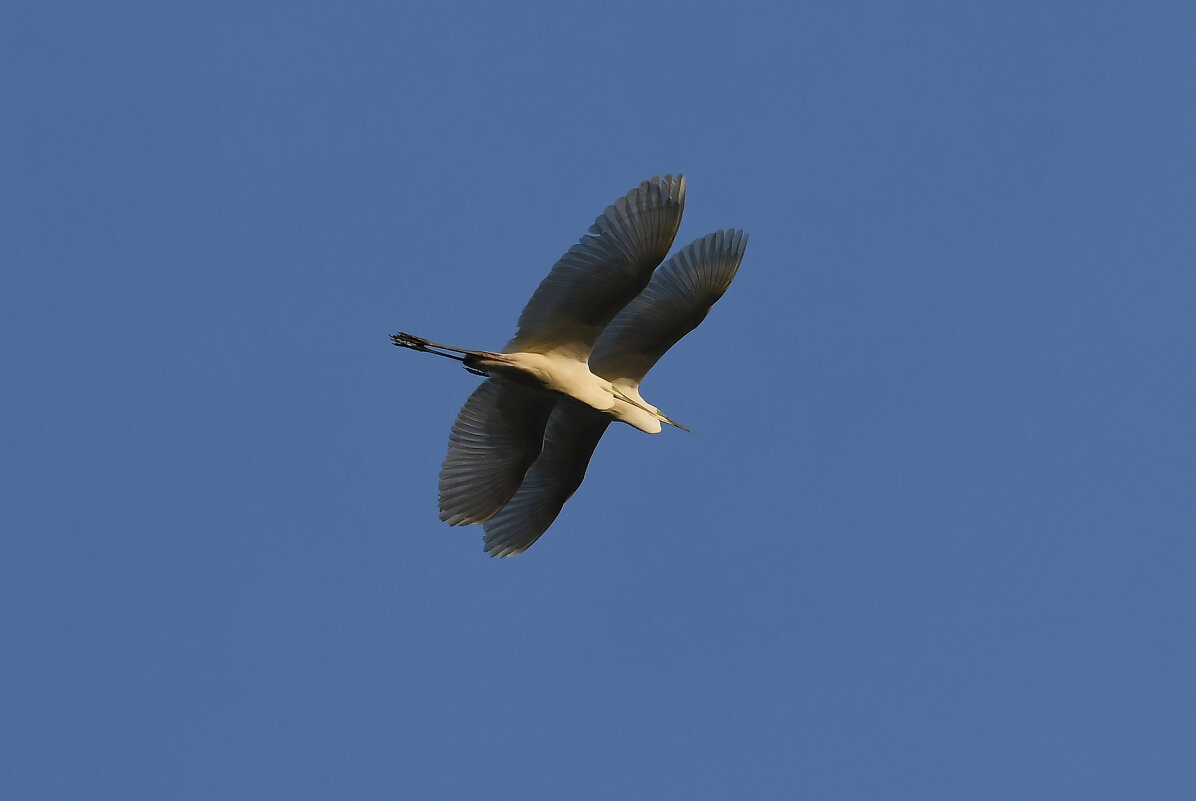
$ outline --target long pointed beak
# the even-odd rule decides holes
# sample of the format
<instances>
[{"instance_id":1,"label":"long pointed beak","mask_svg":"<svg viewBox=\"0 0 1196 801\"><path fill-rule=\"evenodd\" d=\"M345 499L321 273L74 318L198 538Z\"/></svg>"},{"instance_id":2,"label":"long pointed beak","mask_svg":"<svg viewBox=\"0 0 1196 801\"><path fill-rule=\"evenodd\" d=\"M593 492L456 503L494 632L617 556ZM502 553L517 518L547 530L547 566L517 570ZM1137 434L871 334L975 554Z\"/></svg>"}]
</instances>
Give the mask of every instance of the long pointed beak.
<instances>
[{"instance_id":1,"label":"long pointed beak","mask_svg":"<svg viewBox=\"0 0 1196 801\"><path fill-rule=\"evenodd\" d=\"M670 419L662 412L658 409L654 410L648 408L644 405L632 399L612 385L611 390L614 396L652 415L657 417L663 422L683 430L694 435L695 432L687 427Z\"/></svg>"},{"instance_id":2,"label":"long pointed beak","mask_svg":"<svg viewBox=\"0 0 1196 801\"><path fill-rule=\"evenodd\" d=\"M660 419L664 422L692 434L696 434L693 430L681 424L670 419L662 413L660 413Z\"/></svg>"}]
</instances>

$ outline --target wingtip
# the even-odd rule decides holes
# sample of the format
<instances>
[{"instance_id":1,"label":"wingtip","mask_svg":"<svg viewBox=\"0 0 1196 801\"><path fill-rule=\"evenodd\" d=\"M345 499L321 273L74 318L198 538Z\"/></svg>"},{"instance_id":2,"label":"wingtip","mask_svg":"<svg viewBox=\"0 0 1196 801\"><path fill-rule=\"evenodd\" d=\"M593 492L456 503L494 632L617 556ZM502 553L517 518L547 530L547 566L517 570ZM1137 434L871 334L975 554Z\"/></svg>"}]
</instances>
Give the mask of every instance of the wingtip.
<instances>
[{"instance_id":1,"label":"wingtip","mask_svg":"<svg viewBox=\"0 0 1196 801\"><path fill-rule=\"evenodd\" d=\"M686 188L686 180L684 175L680 173L674 174L670 173L663 176L658 175L644 182L644 186L659 186L667 198L680 205L684 204Z\"/></svg>"},{"instance_id":2,"label":"wingtip","mask_svg":"<svg viewBox=\"0 0 1196 801\"><path fill-rule=\"evenodd\" d=\"M714 232L706 237L712 244L716 243L725 251L741 257L745 250L749 237L748 233L742 229L734 228L726 228Z\"/></svg>"},{"instance_id":3,"label":"wingtip","mask_svg":"<svg viewBox=\"0 0 1196 801\"><path fill-rule=\"evenodd\" d=\"M493 545L483 541L483 551L491 558L509 558L523 553L527 548L513 548L503 545Z\"/></svg>"}]
</instances>

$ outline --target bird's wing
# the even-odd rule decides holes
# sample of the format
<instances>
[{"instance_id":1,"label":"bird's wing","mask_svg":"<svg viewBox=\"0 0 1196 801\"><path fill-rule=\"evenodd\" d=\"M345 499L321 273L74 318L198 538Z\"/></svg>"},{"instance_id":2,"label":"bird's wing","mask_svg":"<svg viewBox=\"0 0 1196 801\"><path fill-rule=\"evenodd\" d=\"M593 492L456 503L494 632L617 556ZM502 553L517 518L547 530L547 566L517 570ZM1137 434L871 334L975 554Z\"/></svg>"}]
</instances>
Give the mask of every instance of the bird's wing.
<instances>
[{"instance_id":1,"label":"bird's wing","mask_svg":"<svg viewBox=\"0 0 1196 801\"><path fill-rule=\"evenodd\" d=\"M603 330L615 315L646 286L653 272L670 250L681 220L685 196L685 177L668 175L647 180L611 206L591 225L589 232L560 259L539 286L519 317L517 335L506 345L504 352L558 353L584 362Z\"/></svg>"},{"instance_id":2,"label":"bird's wing","mask_svg":"<svg viewBox=\"0 0 1196 801\"><path fill-rule=\"evenodd\" d=\"M543 448L539 457L528 471L518 491L500 512L485 523L484 548L492 556L507 556L520 553L532 545L551 525L568 499L581 484L593 452L610 422L610 418L574 401L562 400L554 407L545 431Z\"/></svg>"},{"instance_id":3,"label":"bird's wing","mask_svg":"<svg viewBox=\"0 0 1196 801\"><path fill-rule=\"evenodd\" d=\"M439 487L440 518L451 525L482 523L498 512L515 494L525 474L541 451L544 429L555 401L554 395L501 378L490 378L479 386L463 406L451 430L448 452L440 474Z\"/></svg>"},{"instance_id":4,"label":"bird's wing","mask_svg":"<svg viewBox=\"0 0 1196 801\"><path fill-rule=\"evenodd\" d=\"M615 317L598 341L589 360L590 371L612 382L635 387L668 349L697 326L730 285L741 263L748 238L743 231L728 229L710 234L686 246L655 271L648 286Z\"/></svg>"}]
</instances>

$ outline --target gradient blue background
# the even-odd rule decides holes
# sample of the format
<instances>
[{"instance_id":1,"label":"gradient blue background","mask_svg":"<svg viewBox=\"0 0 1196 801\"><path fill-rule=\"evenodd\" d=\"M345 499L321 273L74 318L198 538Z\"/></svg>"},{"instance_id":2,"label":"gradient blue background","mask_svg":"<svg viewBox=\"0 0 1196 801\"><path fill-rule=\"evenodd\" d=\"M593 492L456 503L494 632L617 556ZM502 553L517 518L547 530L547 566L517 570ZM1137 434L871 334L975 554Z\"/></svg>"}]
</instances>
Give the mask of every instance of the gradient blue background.
<instances>
[{"instance_id":1,"label":"gradient blue background","mask_svg":"<svg viewBox=\"0 0 1196 801\"><path fill-rule=\"evenodd\" d=\"M26 4L0 24L3 409L0 562L0 797L7 799L495 798L1186 799L1196 798L1196 61L1192 4L1058 3L590 4L117 4ZM501 347L538 280L606 205L651 174L683 171L690 183L679 245L726 225L752 234L740 277L709 319L650 375L644 393L698 434L610 429L580 490L544 540L515 560L484 558L479 528L449 529L436 519L436 480L452 419L477 379L448 363L392 348L387 334L402 329L463 346Z\"/></svg>"}]
</instances>

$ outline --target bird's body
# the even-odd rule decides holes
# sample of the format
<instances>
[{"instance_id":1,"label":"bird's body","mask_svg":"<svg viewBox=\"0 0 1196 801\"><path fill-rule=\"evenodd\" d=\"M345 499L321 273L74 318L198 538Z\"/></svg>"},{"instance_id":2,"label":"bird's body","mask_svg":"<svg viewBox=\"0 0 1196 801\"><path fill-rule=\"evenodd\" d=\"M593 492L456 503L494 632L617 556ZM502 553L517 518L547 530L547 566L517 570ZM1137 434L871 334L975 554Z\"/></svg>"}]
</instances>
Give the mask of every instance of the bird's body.
<instances>
[{"instance_id":1,"label":"bird's body","mask_svg":"<svg viewBox=\"0 0 1196 801\"><path fill-rule=\"evenodd\" d=\"M613 385L590 372L587 363L567 356L529 352L515 352L492 355L475 360L469 360L465 363L490 375L502 375L514 380L528 380L550 392L572 398L600 412L613 412L616 402Z\"/></svg>"},{"instance_id":2,"label":"bird's body","mask_svg":"<svg viewBox=\"0 0 1196 801\"><path fill-rule=\"evenodd\" d=\"M412 349L435 353L443 351L464 355L460 359L466 368L478 374L496 377L574 400L610 417L650 434L660 433L662 421L680 427L640 397L636 387L619 388L615 384L592 373L588 364L562 354L526 352L498 353L460 349L431 342L407 333L400 333L393 336L395 344Z\"/></svg>"},{"instance_id":3,"label":"bird's body","mask_svg":"<svg viewBox=\"0 0 1196 801\"><path fill-rule=\"evenodd\" d=\"M404 333L393 335L394 344L459 360L472 372L488 377L465 404L454 425L440 481L441 518L452 525L482 523L486 527L485 548L493 556L521 553L545 531L582 480L592 452L610 422L621 421L649 434L660 433L663 423L685 429L641 397L638 384L662 354L699 323L729 285L742 259L747 236L736 230L720 231L693 242L659 267L676 234L684 204L685 184L682 175L647 180L606 210L579 243L571 248L541 283L521 315L517 333L501 352L459 349Z\"/></svg>"},{"instance_id":4,"label":"bird's body","mask_svg":"<svg viewBox=\"0 0 1196 801\"><path fill-rule=\"evenodd\" d=\"M510 362L487 361L481 369L508 376L515 380L524 380L527 375L547 391L571 398L616 421L624 422L646 433L653 434L660 433L663 422L678 426L655 407L649 405L641 398L635 388L625 391L611 382L591 372L588 363L579 361L567 356L526 352L503 354Z\"/></svg>"}]
</instances>

